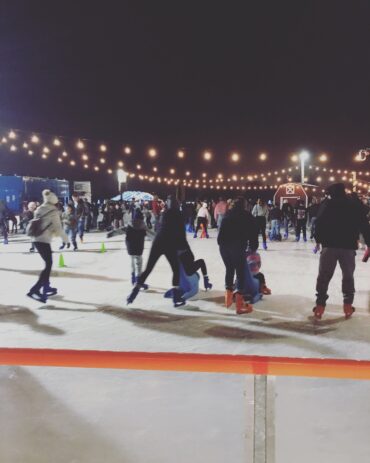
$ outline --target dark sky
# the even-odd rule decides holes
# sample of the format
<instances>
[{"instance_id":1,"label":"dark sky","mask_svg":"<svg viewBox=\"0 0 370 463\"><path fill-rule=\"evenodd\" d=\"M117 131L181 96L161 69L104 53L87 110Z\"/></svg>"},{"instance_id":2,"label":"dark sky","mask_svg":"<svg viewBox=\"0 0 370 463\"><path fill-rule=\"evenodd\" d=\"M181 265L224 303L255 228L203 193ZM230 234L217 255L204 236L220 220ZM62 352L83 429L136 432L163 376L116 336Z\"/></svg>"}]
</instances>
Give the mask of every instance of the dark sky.
<instances>
[{"instance_id":1,"label":"dark sky","mask_svg":"<svg viewBox=\"0 0 370 463\"><path fill-rule=\"evenodd\" d=\"M270 154L271 166L287 166L289 153L301 148L332 153L334 166L349 165L353 152L370 143L370 1L264 1L244 2L134 0L130 1L38 1L0 0L0 126L126 142L143 147L152 144L162 152L161 161L170 160L177 147L186 147L196 163L203 149L210 148L215 152L214 168L218 170L229 150L238 150L249 167L256 168L258 152L265 151Z\"/></svg>"}]
</instances>

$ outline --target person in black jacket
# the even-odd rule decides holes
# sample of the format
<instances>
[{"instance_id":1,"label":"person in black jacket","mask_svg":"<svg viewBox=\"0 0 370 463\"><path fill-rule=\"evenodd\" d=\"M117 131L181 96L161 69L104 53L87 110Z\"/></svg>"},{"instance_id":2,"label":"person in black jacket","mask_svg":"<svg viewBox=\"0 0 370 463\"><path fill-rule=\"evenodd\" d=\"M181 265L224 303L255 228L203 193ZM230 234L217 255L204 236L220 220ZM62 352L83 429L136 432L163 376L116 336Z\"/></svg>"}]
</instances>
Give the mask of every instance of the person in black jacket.
<instances>
[{"instance_id":1,"label":"person in black jacket","mask_svg":"<svg viewBox=\"0 0 370 463\"><path fill-rule=\"evenodd\" d=\"M311 234L310 235L310 239L312 240L314 239L315 231L315 225L316 219L320 206L320 199L318 199L314 197L311 204L308 209L308 213L310 225L310 230Z\"/></svg>"},{"instance_id":2,"label":"person in black jacket","mask_svg":"<svg viewBox=\"0 0 370 463\"><path fill-rule=\"evenodd\" d=\"M300 235L301 231L302 231L304 243L305 242L307 241L306 234L307 211L307 209L304 204L304 200L299 200L297 205L295 209L296 227L296 241L298 242L300 239Z\"/></svg>"},{"instance_id":3,"label":"person in black jacket","mask_svg":"<svg viewBox=\"0 0 370 463\"><path fill-rule=\"evenodd\" d=\"M293 206L289 203L287 199L285 199L282 206L281 210L282 212L283 222L285 229L285 233L284 238L287 239L289 235L289 223L291 223L294 215L294 211Z\"/></svg>"},{"instance_id":4,"label":"person in black jacket","mask_svg":"<svg viewBox=\"0 0 370 463\"><path fill-rule=\"evenodd\" d=\"M241 197L236 200L232 208L227 212L222 220L217 240L219 245L220 253L226 268L225 281L225 303L226 307L231 307L233 300L234 278L236 272L237 280L237 285L235 294L237 314L248 313L253 310L251 305L245 304L243 298L244 290L246 251L249 246L254 252L258 247L258 236L257 225L255 219L250 213L245 210L245 199Z\"/></svg>"},{"instance_id":5,"label":"person in black jacket","mask_svg":"<svg viewBox=\"0 0 370 463\"><path fill-rule=\"evenodd\" d=\"M136 284L131 293L127 299L128 304L132 303L135 299L140 289L152 271L160 257L164 255L170 264L173 274L172 282L173 286L173 301L175 308L185 304L180 287L179 288L180 277L178 251L186 249L187 245L184 222L176 198L169 196L166 203L166 209L162 216L158 231L153 241L146 268L138 279Z\"/></svg>"},{"instance_id":6,"label":"person in black jacket","mask_svg":"<svg viewBox=\"0 0 370 463\"><path fill-rule=\"evenodd\" d=\"M320 257L319 272L316 287L316 305L313 310L316 318L321 319L328 298L327 291L338 261L342 271L343 308L346 318L350 317L355 310L352 305L355 291L354 282L355 258L360 233L361 232L368 247L370 244L370 227L363 210L358 203L346 195L344 184L338 183L330 186L327 191L330 198L323 202L317 215L315 227L315 238L317 243L321 245L322 249ZM369 247L364 255L369 255Z\"/></svg>"},{"instance_id":7,"label":"person in black jacket","mask_svg":"<svg viewBox=\"0 0 370 463\"><path fill-rule=\"evenodd\" d=\"M8 228L7 223L8 209L4 200L0 200L0 231L2 232L3 236L3 244L8 244Z\"/></svg>"}]
</instances>

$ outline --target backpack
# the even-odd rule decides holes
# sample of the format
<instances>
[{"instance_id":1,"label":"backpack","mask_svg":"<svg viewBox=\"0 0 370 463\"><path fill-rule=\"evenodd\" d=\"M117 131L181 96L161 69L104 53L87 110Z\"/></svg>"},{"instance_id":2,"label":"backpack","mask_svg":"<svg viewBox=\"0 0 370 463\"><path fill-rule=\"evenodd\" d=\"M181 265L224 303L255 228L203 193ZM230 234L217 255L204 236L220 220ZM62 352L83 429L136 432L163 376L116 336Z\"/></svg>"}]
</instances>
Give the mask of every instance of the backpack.
<instances>
[{"instance_id":1,"label":"backpack","mask_svg":"<svg viewBox=\"0 0 370 463\"><path fill-rule=\"evenodd\" d=\"M45 217L52 212L54 212L54 210L52 210L41 216L42 217L31 219L26 228L26 232L27 236L36 238L44 233L44 231L51 226L52 222L49 223L46 227L42 228L42 222L44 217Z\"/></svg>"}]
</instances>

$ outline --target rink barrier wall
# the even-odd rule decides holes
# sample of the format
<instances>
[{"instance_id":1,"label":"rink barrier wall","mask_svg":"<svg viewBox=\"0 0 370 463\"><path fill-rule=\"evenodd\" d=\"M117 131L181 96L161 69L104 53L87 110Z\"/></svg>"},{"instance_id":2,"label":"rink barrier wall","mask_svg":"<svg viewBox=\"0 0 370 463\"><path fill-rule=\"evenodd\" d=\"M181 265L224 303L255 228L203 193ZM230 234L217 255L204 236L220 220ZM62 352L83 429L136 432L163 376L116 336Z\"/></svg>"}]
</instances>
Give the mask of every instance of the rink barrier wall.
<instances>
[{"instance_id":1,"label":"rink barrier wall","mask_svg":"<svg viewBox=\"0 0 370 463\"><path fill-rule=\"evenodd\" d=\"M338 359L324 359L256 356L183 353L129 352L85 350L43 349L23 348L0 348L0 365L25 366L60 367L94 368L140 370L213 373L283 376L293 376L365 380L370 380L370 361Z\"/></svg>"}]
</instances>

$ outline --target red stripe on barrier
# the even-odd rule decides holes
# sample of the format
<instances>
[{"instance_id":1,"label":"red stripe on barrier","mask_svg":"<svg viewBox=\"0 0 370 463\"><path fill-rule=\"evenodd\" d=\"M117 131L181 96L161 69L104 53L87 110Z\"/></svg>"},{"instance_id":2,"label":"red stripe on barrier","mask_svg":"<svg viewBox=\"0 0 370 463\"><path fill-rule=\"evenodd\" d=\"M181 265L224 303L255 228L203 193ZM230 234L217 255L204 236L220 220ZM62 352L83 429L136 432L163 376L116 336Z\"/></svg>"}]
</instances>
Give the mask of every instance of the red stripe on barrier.
<instances>
[{"instance_id":1,"label":"red stripe on barrier","mask_svg":"<svg viewBox=\"0 0 370 463\"><path fill-rule=\"evenodd\" d=\"M0 348L0 365L64 367L121 369L163 371L192 372L243 374L283 376L298 376L363 380L370 380L370 361L363 361L335 359L294 358L282 357L270 357L238 355L195 354L179 353L126 352L81 350L43 349L17 348Z\"/></svg>"}]
</instances>

